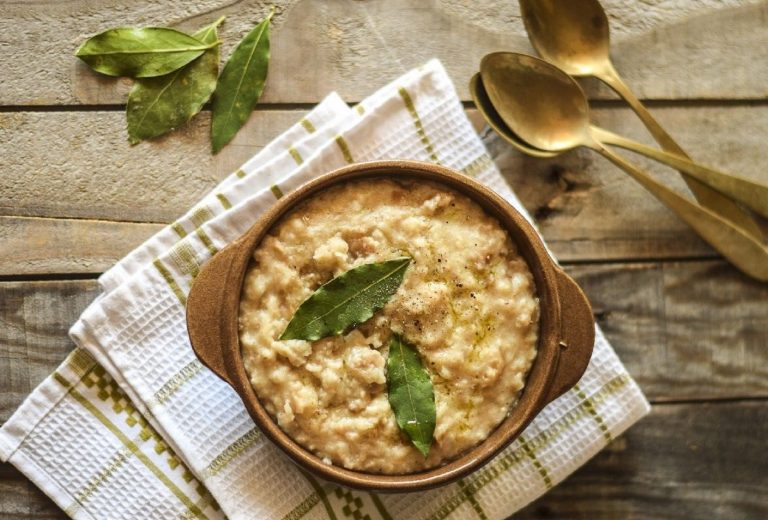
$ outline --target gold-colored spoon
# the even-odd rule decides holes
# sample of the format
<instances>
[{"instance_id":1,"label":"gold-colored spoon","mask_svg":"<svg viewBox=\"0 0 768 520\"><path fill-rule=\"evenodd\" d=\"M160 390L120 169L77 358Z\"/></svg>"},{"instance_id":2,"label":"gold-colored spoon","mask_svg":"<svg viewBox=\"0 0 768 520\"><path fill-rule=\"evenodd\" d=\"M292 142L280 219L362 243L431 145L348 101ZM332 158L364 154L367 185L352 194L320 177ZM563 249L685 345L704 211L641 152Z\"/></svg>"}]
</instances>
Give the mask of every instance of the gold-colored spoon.
<instances>
[{"instance_id":1,"label":"gold-colored spoon","mask_svg":"<svg viewBox=\"0 0 768 520\"><path fill-rule=\"evenodd\" d=\"M553 65L528 55L508 52L497 52L485 56L481 63L481 78L492 105L512 132L531 147L552 152L562 152L580 146L592 146L595 142L605 145L613 145L636 152L682 171L699 181L768 217L768 186L745 178L721 172L680 157L619 136L601 128L589 124L589 110L587 98L580 86L567 74Z\"/></svg>"},{"instance_id":2,"label":"gold-colored spoon","mask_svg":"<svg viewBox=\"0 0 768 520\"><path fill-rule=\"evenodd\" d=\"M469 86L471 95L478 109L491 128L501 137L506 141L525 154L536 157L545 158L549 158L557 156L561 152L544 151L529 145L512 132L495 109L489 99L486 92L479 73L472 75Z\"/></svg>"},{"instance_id":3,"label":"gold-colored spoon","mask_svg":"<svg viewBox=\"0 0 768 520\"><path fill-rule=\"evenodd\" d=\"M493 105L486 91L480 74L476 73L470 80L470 92L477 107L491 128L506 141L525 154L541 158L550 158L559 155L562 151L554 151L537 148L523 140L506 124ZM711 183L714 188L720 186L733 194L734 200L743 201L745 205L757 207L756 212L768 216L768 187L749 180L718 172L694 163L687 164L681 161L681 168L694 168L702 171L701 178ZM599 128L592 126L591 130L601 137L602 144L615 145L639 152L656 159L665 164L671 159L667 154L661 153L657 150L624 138Z\"/></svg>"},{"instance_id":4,"label":"gold-colored spoon","mask_svg":"<svg viewBox=\"0 0 768 520\"><path fill-rule=\"evenodd\" d=\"M623 98L636 113L655 139L665 151L690 159L680 146L663 128L624 82L611 62L609 53L610 35L608 17L598 0L520 0L521 13L532 45L543 58L573 76L594 76L607 84ZM758 238L762 238L762 232L750 214L742 208L716 191L681 172L689 188L700 203L727 218Z\"/></svg>"},{"instance_id":5,"label":"gold-colored spoon","mask_svg":"<svg viewBox=\"0 0 768 520\"><path fill-rule=\"evenodd\" d=\"M531 147L550 152L563 152L579 146L585 146L597 151L629 174L695 230L724 256L744 272L762 281L768 281L768 248L759 240L716 213L689 200L655 180L619 155L606 148L604 144L614 144L668 163L677 168L698 175L710 182L726 184L723 179L733 181L729 189L736 187L739 199L758 207L762 204L763 211L768 211L768 188L743 178L736 178L696 164L676 156L641 145L590 125L587 98L580 86L566 73L539 59L515 53L494 53L486 56L481 63L481 78L491 103L500 118L515 135Z\"/></svg>"}]
</instances>

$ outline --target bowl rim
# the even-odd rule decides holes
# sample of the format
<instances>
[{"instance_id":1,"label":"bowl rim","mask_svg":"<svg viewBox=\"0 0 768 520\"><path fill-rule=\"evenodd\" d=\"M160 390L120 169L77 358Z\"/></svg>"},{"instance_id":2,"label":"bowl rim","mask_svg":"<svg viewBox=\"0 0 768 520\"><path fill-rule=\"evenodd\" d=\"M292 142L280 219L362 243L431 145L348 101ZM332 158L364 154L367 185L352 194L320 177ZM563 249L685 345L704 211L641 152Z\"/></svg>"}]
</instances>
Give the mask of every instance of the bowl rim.
<instances>
[{"instance_id":1,"label":"bowl rim","mask_svg":"<svg viewBox=\"0 0 768 520\"><path fill-rule=\"evenodd\" d=\"M226 380L234 387L261 432L301 467L328 480L350 487L372 491L395 492L418 491L441 486L459 479L480 468L513 441L552 398L554 379L564 345L561 340L561 307L558 295L558 268L547 251L537 231L512 205L476 180L445 166L416 161L400 160L359 163L338 169L313 179L281 198L254 223L249 230L225 249L232 249L225 282L225 288L237 287L237 291L223 291L219 327ZM375 178L391 178L433 182L457 191L479 204L510 234L533 274L540 303L539 332L536 357L527 376L522 394L508 415L486 439L457 458L441 466L418 472L398 475L367 473L324 463L319 457L299 444L280 428L261 404L244 367L239 340L238 322L239 304L246 272L254 249L279 220L302 201L334 185L355 180Z\"/></svg>"}]
</instances>

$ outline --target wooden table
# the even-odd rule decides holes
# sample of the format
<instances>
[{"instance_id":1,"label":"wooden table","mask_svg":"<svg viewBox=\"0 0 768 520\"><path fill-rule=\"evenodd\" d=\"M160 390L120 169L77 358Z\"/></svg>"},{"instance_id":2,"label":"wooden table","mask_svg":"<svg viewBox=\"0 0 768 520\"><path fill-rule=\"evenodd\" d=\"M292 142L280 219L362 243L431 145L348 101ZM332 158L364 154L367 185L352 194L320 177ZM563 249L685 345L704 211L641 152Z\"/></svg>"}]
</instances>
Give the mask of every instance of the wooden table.
<instances>
[{"instance_id":1,"label":"wooden table","mask_svg":"<svg viewBox=\"0 0 768 520\"><path fill-rule=\"evenodd\" d=\"M207 190L333 89L352 103L412 66L438 55L449 70L473 120L482 128L465 88L482 55L493 50L530 50L515 2L494 0L375 0L277 1L271 74L261 107L232 145L215 158L208 155L208 112L180 131L153 143L130 147L125 139L123 107L129 81L97 77L71 56L83 37L116 25L172 25L191 30L223 14L229 18L222 30L225 54L272 2L212 0L177 2L87 0L23 2L0 0L0 321L0 422L5 421L34 387L73 349L65 331L98 292L96 276L196 201ZM654 405L652 413L558 487L520 513L518 518L768 518L768 287L738 273L628 177L594 154L577 152L546 161L524 157L488 132L483 136L493 156L538 222L551 247L589 294L599 323ZM768 181L768 4L735 0L607 1L614 37L613 53L618 68L667 128L700 161ZM64 514L12 466L0 464L0 515L4 518L61 518ZM594 82L586 82L599 124L645 141L650 139L626 106ZM675 172L654 168L671 185L683 187Z\"/></svg>"}]
</instances>

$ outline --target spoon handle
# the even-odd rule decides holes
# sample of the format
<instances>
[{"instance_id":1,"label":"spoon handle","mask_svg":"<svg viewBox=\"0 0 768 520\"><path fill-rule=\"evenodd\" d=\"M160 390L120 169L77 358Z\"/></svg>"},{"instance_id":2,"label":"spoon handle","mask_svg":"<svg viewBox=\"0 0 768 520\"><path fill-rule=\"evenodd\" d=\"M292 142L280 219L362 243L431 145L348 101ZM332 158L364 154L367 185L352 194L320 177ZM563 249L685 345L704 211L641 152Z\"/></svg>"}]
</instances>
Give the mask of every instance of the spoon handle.
<instances>
[{"instance_id":1,"label":"spoon handle","mask_svg":"<svg viewBox=\"0 0 768 520\"><path fill-rule=\"evenodd\" d=\"M594 138L603 144L614 145L638 153L679 170L723 194L745 205L764 217L768 217L768 185L739 176L719 171L666 152L642 144L597 127L592 126L591 130Z\"/></svg>"},{"instance_id":2,"label":"spoon handle","mask_svg":"<svg viewBox=\"0 0 768 520\"><path fill-rule=\"evenodd\" d=\"M655 139L665 151L678 155L690 160L690 158L679 145L658 122L622 79L611 63L596 76L607 84L623 98L637 115ZM709 187L693 178L684 174L683 177L686 183L698 201L704 206L709 208L735 223L756 237L762 238L762 232L750 214L735 203Z\"/></svg>"},{"instance_id":3,"label":"spoon handle","mask_svg":"<svg viewBox=\"0 0 768 520\"><path fill-rule=\"evenodd\" d=\"M768 248L739 227L710 210L691 201L657 181L621 156L601 145L594 148L617 166L624 170L647 190L657 197L662 203L675 213L735 266L751 277L761 281L768 281Z\"/></svg>"}]
</instances>

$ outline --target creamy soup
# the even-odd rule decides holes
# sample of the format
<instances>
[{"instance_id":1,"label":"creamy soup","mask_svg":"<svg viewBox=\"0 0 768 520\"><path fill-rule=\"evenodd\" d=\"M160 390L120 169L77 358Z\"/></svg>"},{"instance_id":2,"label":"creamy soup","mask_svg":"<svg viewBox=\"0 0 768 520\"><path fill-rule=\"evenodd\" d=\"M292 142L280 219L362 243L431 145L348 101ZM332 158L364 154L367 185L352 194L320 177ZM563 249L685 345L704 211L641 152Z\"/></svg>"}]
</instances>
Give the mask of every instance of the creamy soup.
<instances>
[{"instance_id":1,"label":"creamy soup","mask_svg":"<svg viewBox=\"0 0 768 520\"><path fill-rule=\"evenodd\" d=\"M397 474L427 469L448 462L484 440L500 424L516 404L536 354L540 307L531 273L506 230L475 202L451 189L436 183L374 179L340 184L320 192L297 206L270 231L254 252L243 286L239 315L240 342L246 371L262 404L288 435L329 464L372 473ZM314 341L278 340L299 305L324 283L360 264L384 261L404 256L413 258L398 290L383 309L345 335ZM386 362L391 331L402 335L417 348L435 389L436 423L432 447L426 459L400 430L387 397Z\"/></svg>"}]
</instances>

